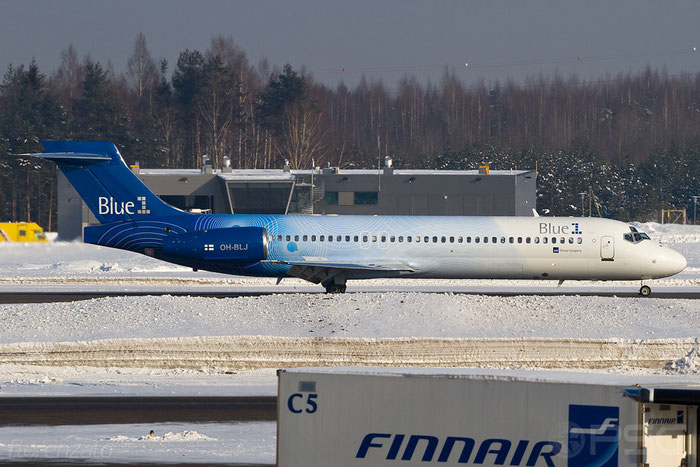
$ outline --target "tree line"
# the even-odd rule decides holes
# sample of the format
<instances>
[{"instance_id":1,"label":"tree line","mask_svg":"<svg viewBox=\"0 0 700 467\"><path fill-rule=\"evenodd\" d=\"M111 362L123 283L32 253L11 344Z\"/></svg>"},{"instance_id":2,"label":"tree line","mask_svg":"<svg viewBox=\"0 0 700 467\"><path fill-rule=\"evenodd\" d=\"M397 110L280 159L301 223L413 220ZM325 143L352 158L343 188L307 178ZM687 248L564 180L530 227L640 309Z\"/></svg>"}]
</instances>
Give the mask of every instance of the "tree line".
<instances>
[{"instance_id":1,"label":"tree line","mask_svg":"<svg viewBox=\"0 0 700 467\"><path fill-rule=\"evenodd\" d=\"M446 69L439 83L423 83L409 74L393 86L364 78L352 89L341 83L333 87L315 81L310 70L271 66L265 59L252 65L244 52L230 37L214 36L207 51L183 50L174 65L151 57L144 34L138 34L125 73L117 73L109 62L105 65L87 56L80 58L72 44L62 52L59 68L48 74L41 72L37 63L8 67L0 87L0 220L35 220L48 229L55 229L56 183L54 165L10 155L41 150L40 139L108 140L117 144L128 163L139 161L142 167L197 168L206 153L218 168L228 155L234 168L280 168L286 160L294 169L325 165L372 168L386 155L392 155L396 167L470 169L486 164L495 169L538 168L538 210L549 215L589 215L588 201L581 205L580 192L592 201L591 214L630 220L655 220L659 209L692 207L692 195L700 195L700 74L670 75L663 70L647 70L589 81L559 75L534 77L521 82L509 81L466 85L453 71Z\"/></svg>"}]
</instances>

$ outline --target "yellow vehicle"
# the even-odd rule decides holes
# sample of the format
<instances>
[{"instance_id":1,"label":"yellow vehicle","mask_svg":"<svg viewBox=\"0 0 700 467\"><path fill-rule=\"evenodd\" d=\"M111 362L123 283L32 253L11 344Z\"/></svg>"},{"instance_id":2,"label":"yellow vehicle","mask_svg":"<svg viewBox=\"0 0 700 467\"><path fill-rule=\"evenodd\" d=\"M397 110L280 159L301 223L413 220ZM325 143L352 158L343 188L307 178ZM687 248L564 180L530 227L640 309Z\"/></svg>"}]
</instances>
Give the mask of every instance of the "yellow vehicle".
<instances>
[{"instance_id":1,"label":"yellow vehicle","mask_svg":"<svg viewBox=\"0 0 700 467\"><path fill-rule=\"evenodd\" d=\"M4 223L0 223L0 242L6 241L11 242L46 242L48 241L42 229L38 224L31 222L8 222Z\"/></svg>"}]
</instances>

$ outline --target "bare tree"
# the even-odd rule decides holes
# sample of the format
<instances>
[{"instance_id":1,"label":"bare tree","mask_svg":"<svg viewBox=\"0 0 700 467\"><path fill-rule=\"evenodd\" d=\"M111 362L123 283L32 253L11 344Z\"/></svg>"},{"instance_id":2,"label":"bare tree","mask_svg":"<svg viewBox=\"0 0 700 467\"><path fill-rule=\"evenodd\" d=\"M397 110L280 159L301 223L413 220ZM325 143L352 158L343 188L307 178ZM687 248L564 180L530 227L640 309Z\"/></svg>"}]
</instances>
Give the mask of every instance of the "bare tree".
<instances>
[{"instance_id":1,"label":"bare tree","mask_svg":"<svg viewBox=\"0 0 700 467\"><path fill-rule=\"evenodd\" d=\"M152 96L153 89L158 81L158 73L156 65L148 50L145 36L141 31L136 38L134 48L134 52L128 60L127 66L129 81L136 94L139 101L142 101L146 97L150 103Z\"/></svg>"}]
</instances>

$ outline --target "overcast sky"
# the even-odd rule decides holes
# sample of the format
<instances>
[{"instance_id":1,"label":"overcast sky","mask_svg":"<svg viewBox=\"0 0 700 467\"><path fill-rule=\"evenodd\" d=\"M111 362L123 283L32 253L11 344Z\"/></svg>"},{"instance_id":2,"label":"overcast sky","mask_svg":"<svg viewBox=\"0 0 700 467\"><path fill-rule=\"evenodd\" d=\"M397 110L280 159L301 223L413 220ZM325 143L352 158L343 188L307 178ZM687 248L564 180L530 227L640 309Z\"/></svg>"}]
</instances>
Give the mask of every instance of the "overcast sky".
<instances>
[{"instance_id":1,"label":"overcast sky","mask_svg":"<svg viewBox=\"0 0 700 467\"><path fill-rule=\"evenodd\" d=\"M274 65L292 64L296 69L304 64L317 80L334 86L342 80L352 86L362 77L381 79L392 88L405 73L437 82L447 66L466 82L518 79L542 73L549 74L559 69L565 76L575 72L583 78L596 79L622 72L637 71L648 65L657 68L666 67L671 74L700 71L700 4L697 0L663 1L641 0L531 0L527 1L473 0L270 0L236 1L194 0L0 0L0 67L29 63L34 56L43 72L51 73L58 67L61 51L72 43L81 57L86 54L103 63L111 60L117 73L124 72L138 32L144 32L153 58L166 58L173 68L179 52L187 48L205 51L213 35L230 35L245 51L253 64L265 57Z\"/></svg>"}]
</instances>

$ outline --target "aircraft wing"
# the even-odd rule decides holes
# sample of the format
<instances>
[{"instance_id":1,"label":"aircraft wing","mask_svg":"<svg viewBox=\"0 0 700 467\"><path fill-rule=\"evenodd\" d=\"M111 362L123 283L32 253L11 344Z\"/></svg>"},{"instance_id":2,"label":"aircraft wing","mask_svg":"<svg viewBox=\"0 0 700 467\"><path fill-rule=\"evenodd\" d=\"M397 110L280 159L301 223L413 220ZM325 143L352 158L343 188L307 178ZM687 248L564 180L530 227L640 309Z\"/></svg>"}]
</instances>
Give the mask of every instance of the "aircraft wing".
<instances>
[{"instance_id":1,"label":"aircraft wing","mask_svg":"<svg viewBox=\"0 0 700 467\"><path fill-rule=\"evenodd\" d=\"M276 263L290 265L292 266L288 272L289 275L301 278L314 283L320 283L330 278L340 275L350 271L362 271L391 274L391 273L408 272L412 272L415 270L405 262L399 261L384 261L348 262L328 261L321 258L315 258L307 260L283 261L273 261Z\"/></svg>"}]
</instances>

